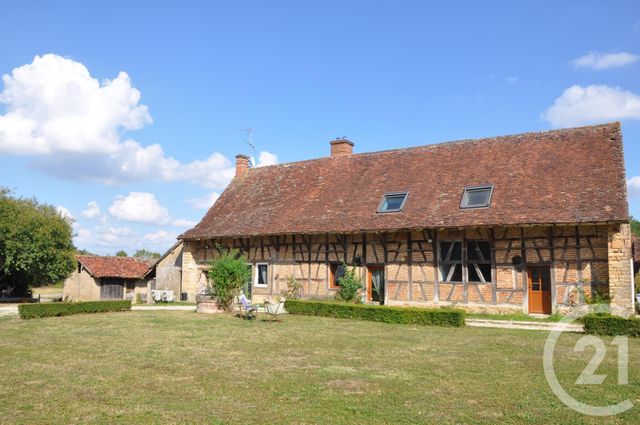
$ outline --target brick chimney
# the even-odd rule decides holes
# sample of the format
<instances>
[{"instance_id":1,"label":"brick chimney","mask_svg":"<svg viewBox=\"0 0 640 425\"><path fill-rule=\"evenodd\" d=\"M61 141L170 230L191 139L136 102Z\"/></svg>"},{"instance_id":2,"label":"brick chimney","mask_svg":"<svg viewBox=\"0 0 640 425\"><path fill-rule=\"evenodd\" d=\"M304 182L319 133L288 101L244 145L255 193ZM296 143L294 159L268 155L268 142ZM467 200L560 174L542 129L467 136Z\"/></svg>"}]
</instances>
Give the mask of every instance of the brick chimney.
<instances>
[{"instance_id":1,"label":"brick chimney","mask_svg":"<svg viewBox=\"0 0 640 425\"><path fill-rule=\"evenodd\" d=\"M239 177L241 176L248 170L249 166L249 156L241 154L237 154L235 158L236 158L236 166L235 177Z\"/></svg>"},{"instance_id":2,"label":"brick chimney","mask_svg":"<svg viewBox=\"0 0 640 425\"><path fill-rule=\"evenodd\" d=\"M345 138L338 138L330 142L331 148L331 157L347 156L353 154L353 149L354 143L349 140Z\"/></svg>"}]
</instances>

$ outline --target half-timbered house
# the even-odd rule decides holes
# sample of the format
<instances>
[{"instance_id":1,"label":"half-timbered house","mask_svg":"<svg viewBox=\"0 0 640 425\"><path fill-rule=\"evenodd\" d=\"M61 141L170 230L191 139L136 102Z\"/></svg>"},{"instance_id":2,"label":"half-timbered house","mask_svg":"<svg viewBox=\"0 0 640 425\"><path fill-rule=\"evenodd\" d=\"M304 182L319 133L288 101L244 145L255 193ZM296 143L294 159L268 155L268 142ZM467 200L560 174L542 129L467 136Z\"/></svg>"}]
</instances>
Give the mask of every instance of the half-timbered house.
<instances>
[{"instance_id":1,"label":"half-timbered house","mask_svg":"<svg viewBox=\"0 0 640 425\"><path fill-rule=\"evenodd\" d=\"M396 305L434 306L455 305L472 310L541 313L561 312L581 302L596 291L611 298L613 305L632 310L631 245L621 130L618 123L439 144L354 155L352 142L343 138L331 141L329 157L250 169L247 155L236 156L236 176L199 224L178 237L184 241L182 265L182 289L193 295L206 285L206 268L223 249L236 248L246 254L254 273L248 289L255 300L280 294L291 276L303 285L303 297L316 298L332 297L344 266L355 267L365 283L364 301Z\"/></svg>"}]
</instances>

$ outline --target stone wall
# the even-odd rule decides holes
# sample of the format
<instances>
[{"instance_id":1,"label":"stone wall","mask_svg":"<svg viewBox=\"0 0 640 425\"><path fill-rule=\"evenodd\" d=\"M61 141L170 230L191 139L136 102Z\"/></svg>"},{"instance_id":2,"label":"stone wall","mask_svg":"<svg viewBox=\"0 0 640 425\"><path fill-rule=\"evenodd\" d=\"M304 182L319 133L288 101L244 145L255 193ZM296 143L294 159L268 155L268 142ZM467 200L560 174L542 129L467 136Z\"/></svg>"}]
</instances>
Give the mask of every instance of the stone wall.
<instances>
[{"instance_id":1,"label":"stone wall","mask_svg":"<svg viewBox=\"0 0 640 425\"><path fill-rule=\"evenodd\" d=\"M634 306L632 290L631 243L630 224L623 224L609 226L608 241L609 290L612 307L618 308L622 312L630 314L634 312Z\"/></svg>"},{"instance_id":2,"label":"stone wall","mask_svg":"<svg viewBox=\"0 0 640 425\"><path fill-rule=\"evenodd\" d=\"M63 300L68 301L86 301L99 300L100 296L100 287L96 279L95 279L82 267L80 272L76 269L70 277L64 282L63 291Z\"/></svg>"},{"instance_id":3,"label":"stone wall","mask_svg":"<svg viewBox=\"0 0 640 425\"><path fill-rule=\"evenodd\" d=\"M176 298L179 299L181 290L182 259L183 244L178 244L169 252L167 256L160 261L156 266L155 274L156 284L155 288L159 290L170 290L174 291Z\"/></svg>"}]
</instances>

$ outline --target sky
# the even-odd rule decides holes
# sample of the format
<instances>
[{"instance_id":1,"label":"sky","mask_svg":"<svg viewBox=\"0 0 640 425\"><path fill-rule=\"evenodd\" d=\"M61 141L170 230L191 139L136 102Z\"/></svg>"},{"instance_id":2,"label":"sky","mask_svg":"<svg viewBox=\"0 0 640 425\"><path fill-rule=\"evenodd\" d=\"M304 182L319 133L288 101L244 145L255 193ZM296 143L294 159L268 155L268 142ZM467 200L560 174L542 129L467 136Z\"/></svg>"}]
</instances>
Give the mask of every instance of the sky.
<instances>
[{"instance_id":1,"label":"sky","mask_svg":"<svg viewBox=\"0 0 640 425\"><path fill-rule=\"evenodd\" d=\"M12 188L17 196L32 197L55 206L74 221L75 246L100 254L146 249L163 252L175 242L176 236L199 221L233 176L236 153L252 154L257 166L328 156L330 140L344 136L355 142L355 153L615 121L622 123L631 215L640 216L640 4L636 1L437 1L115 1L0 1L0 76L0 186ZM249 128L253 130L254 150L247 144Z\"/></svg>"}]
</instances>

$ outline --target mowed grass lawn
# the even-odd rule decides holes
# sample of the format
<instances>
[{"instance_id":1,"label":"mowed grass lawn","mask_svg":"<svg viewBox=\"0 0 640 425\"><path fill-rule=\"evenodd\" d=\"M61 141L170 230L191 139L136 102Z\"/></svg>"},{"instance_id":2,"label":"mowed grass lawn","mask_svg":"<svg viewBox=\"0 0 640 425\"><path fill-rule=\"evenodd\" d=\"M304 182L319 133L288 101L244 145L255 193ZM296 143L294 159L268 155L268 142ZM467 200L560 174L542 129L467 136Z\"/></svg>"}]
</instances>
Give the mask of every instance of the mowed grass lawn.
<instances>
[{"instance_id":1,"label":"mowed grass lawn","mask_svg":"<svg viewBox=\"0 0 640 425\"><path fill-rule=\"evenodd\" d=\"M283 323L248 322L227 315L200 315L189 312L148 311L71 316L23 321L16 318L0 318L0 423L238 423L340 424L437 423L602 423L606 419L585 416L568 409L553 395L544 378L542 360L546 332L489 329L421 327L314 317L287 316ZM562 335L556 353L556 368L566 389L579 400L599 405L630 399L636 406L622 415L607 419L608 423L640 423L640 340L629 338L629 385L617 385L616 350L605 337L609 353L597 372L609 375L601 387L572 384L592 357L593 349L576 353L572 348L581 335Z\"/></svg>"}]
</instances>

